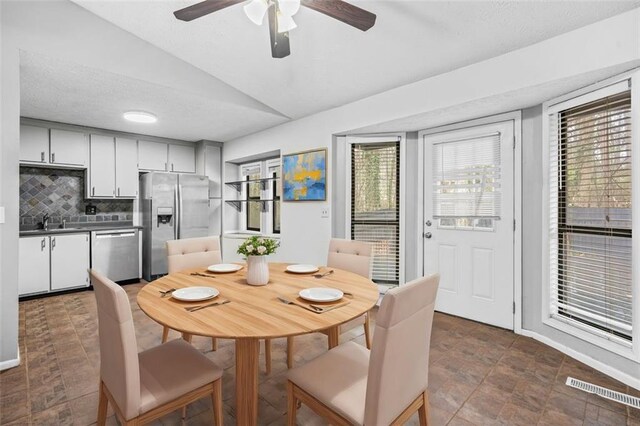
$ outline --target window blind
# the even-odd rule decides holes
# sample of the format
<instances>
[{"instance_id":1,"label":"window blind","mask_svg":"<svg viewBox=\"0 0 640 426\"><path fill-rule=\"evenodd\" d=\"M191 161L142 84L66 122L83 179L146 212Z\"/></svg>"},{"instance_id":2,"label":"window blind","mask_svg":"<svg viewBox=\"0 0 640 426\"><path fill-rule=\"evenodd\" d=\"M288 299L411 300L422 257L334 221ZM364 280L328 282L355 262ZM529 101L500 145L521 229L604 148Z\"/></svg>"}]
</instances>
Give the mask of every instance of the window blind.
<instances>
[{"instance_id":1,"label":"window blind","mask_svg":"<svg viewBox=\"0 0 640 426\"><path fill-rule=\"evenodd\" d=\"M565 109L550 115L550 201L550 310L552 317L570 322L577 322L605 337L630 341L632 334L632 223L631 174L632 170L631 133L631 93L626 91Z\"/></svg>"},{"instance_id":2,"label":"window blind","mask_svg":"<svg viewBox=\"0 0 640 426\"><path fill-rule=\"evenodd\" d=\"M399 193L400 177L399 173L400 161L400 146L399 142L369 143L351 144L351 239L373 243L372 278L375 282L383 284L399 284L400 243Z\"/></svg>"},{"instance_id":3,"label":"window blind","mask_svg":"<svg viewBox=\"0 0 640 426\"><path fill-rule=\"evenodd\" d=\"M500 218L501 199L500 184L501 173L500 164L500 132L480 137L445 142L433 145L432 159L433 163L433 210L435 218Z\"/></svg>"}]
</instances>

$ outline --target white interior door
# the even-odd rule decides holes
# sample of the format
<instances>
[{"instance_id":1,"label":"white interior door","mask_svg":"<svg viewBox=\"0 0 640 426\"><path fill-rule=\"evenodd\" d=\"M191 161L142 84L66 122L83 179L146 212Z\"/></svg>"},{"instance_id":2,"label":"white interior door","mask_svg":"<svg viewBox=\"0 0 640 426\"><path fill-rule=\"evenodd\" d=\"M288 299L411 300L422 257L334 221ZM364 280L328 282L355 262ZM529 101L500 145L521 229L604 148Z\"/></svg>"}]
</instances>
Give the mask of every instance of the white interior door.
<instances>
[{"instance_id":1,"label":"white interior door","mask_svg":"<svg viewBox=\"0 0 640 426\"><path fill-rule=\"evenodd\" d=\"M441 276L436 306L438 311L513 330L514 322L514 138L514 125L513 120L423 136L425 169L424 196L424 274L439 272Z\"/></svg>"}]
</instances>

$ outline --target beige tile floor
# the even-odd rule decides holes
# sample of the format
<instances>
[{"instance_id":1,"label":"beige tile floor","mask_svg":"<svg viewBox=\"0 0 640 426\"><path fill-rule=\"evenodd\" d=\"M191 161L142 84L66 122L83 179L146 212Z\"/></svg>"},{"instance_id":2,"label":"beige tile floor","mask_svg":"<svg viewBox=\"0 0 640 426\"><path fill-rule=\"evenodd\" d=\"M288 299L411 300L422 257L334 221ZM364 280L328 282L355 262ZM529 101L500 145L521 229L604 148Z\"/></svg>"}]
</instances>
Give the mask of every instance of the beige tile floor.
<instances>
[{"instance_id":1,"label":"beige tile floor","mask_svg":"<svg viewBox=\"0 0 640 426\"><path fill-rule=\"evenodd\" d=\"M436 313L432 341L429 380L432 425L470 425L516 424L571 425L640 425L640 412L564 386L567 375L640 396L638 392L540 343L507 331L458 318ZM91 425L96 419L99 354L94 293L88 291L28 301L20 303L20 347L23 365L0 374L0 424ZM260 425L284 425L286 418L286 401L285 384L286 364L284 339L276 339L273 345L273 371L271 375L260 374ZM224 368L223 393L226 425L234 425L234 346L232 341L221 341L217 352L210 352L210 339L195 336L194 344L209 357ZM160 344L161 328L138 309L134 299L141 285L125 285L131 301L140 351ZM315 334L297 338L295 361L299 365L326 351L326 336ZM190 425L211 424L211 404L206 398L189 406L186 424ZM299 425L322 425L323 421L303 406L298 417ZM351 339L363 344L362 328L357 328L342 335L342 342ZM177 411L155 423L162 425L181 424ZM109 425L118 424L110 412ZM409 424L418 424L415 416Z\"/></svg>"}]
</instances>

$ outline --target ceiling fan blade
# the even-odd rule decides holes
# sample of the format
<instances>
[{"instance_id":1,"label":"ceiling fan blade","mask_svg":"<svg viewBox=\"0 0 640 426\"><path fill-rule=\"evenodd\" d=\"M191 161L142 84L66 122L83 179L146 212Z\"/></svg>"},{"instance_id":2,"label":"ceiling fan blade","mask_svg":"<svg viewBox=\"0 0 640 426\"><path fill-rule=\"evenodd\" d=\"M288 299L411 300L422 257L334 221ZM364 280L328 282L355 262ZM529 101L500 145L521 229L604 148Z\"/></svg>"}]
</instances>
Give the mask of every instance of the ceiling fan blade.
<instances>
[{"instance_id":1,"label":"ceiling fan blade","mask_svg":"<svg viewBox=\"0 0 640 426\"><path fill-rule=\"evenodd\" d=\"M341 0L301 0L301 4L311 9L329 16L345 23L361 30L366 31L372 27L375 23L376 15L372 13Z\"/></svg>"},{"instance_id":2,"label":"ceiling fan blade","mask_svg":"<svg viewBox=\"0 0 640 426\"><path fill-rule=\"evenodd\" d=\"M178 20L189 21L201 17L219 10L245 1L246 0L206 0L176 11L175 10L174 15Z\"/></svg>"},{"instance_id":3,"label":"ceiling fan blade","mask_svg":"<svg viewBox=\"0 0 640 426\"><path fill-rule=\"evenodd\" d=\"M279 33L277 31L277 15L275 6L269 7L268 15L272 57L275 58L283 58L290 55L289 32Z\"/></svg>"}]
</instances>

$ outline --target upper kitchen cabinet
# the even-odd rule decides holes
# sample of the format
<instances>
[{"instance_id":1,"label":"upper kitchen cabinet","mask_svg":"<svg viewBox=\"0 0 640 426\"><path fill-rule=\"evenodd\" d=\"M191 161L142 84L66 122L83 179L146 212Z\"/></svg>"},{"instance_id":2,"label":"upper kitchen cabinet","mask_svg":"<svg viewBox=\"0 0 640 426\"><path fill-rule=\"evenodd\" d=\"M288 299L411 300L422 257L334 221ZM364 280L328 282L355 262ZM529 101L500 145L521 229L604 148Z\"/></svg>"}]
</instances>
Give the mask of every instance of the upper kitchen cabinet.
<instances>
[{"instance_id":1,"label":"upper kitchen cabinet","mask_svg":"<svg viewBox=\"0 0 640 426\"><path fill-rule=\"evenodd\" d=\"M137 198L138 175L137 162L137 149L136 140L121 138L115 138L111 136L90 135L90 157L89 176L87 188L87 198Z\"/></svg>"},{"instance_id":2,"label":"upper kitchen cabinet","mask_svg":"<svg viewBox=\"0 0 640 426\"><path fill-rule=\"evenodd\" d=\"M138 143L138 166L140 170L151 171L164 171L186 173L195 173L195 146L172 144L140 140Z\"/></svg>"},{"instance_id":3,"label":"upper kitchen cabinet","mask_svg":"<svg viewBox=\"0 0 640 426\"><path fill-rule=\"evenodd\" d=\"M222 197L221 184L221 148L218 146L207 145L205 148L204 156L204 174L209 177L210 183L210 198L218 198Z\"/></svg>"},{"instance_id":4,"label":"upper kitchen cabinet","mask_svg":"<svg viewBox=\"0 0 640 426\"><path fill-rule=\"evenodd\" d=\"M115 179L116 197L121 198L135 198L138 194L138 158L137 141L132 139L115 138Z\"/></svg>"},{"instance_id":5,"label":"upper kitchen cabinet","mask_svg":"<svg viewBox=\"0 0 640 426\"><path fill-rule=\"evenodd\" d=\"M195 154L195 147L193 146L170 144L168 154L169 171L184 173L195 173L196 169Z\"/></svg>"},{"instance_id":6,"label":"upper kitchen cabinet","mask_svg":"<svg viewBox=\"0 0 640 426\"><path fill-rule=\"evenodd\" d=\"M168 148L166 143L154 142L139 140L138 143L138 166L140 170L159 171L167 171L167 152Z\"/></svg>"},{"instance_id":7,"label":"upper kitchen cabinet","mask_svg":"<svg viewBox=\"0 0 640 426\"><path fill-rule=\"evenodd\" d=\"M87 142L85 133L75 131L52 129L50 131L50 164L85 167L87 158Z\"/></svg>"},{"instance_id":8,"label":"upper kitchen cabinet","mask_svg":"<svg viewBox=\"0 0 640 426\"><path fill-rule=\"evenodd\" d=\"M87 142L85 133L81 132L48 128L22 124L20 128L20 161L25 163L80 168L85 168L87 159Z\"/></svg>"},{"instance_id":9,"label":"upper kitchen cabinet","mask_svg":"<svg viewBox=\"0 0 640 426\"><path fill-rule=\"evenodd\" d=\"M49 157L49 130L48 128L25 125L20 125L20 162L48 163Z\"/></svg>"}]
</instances>

